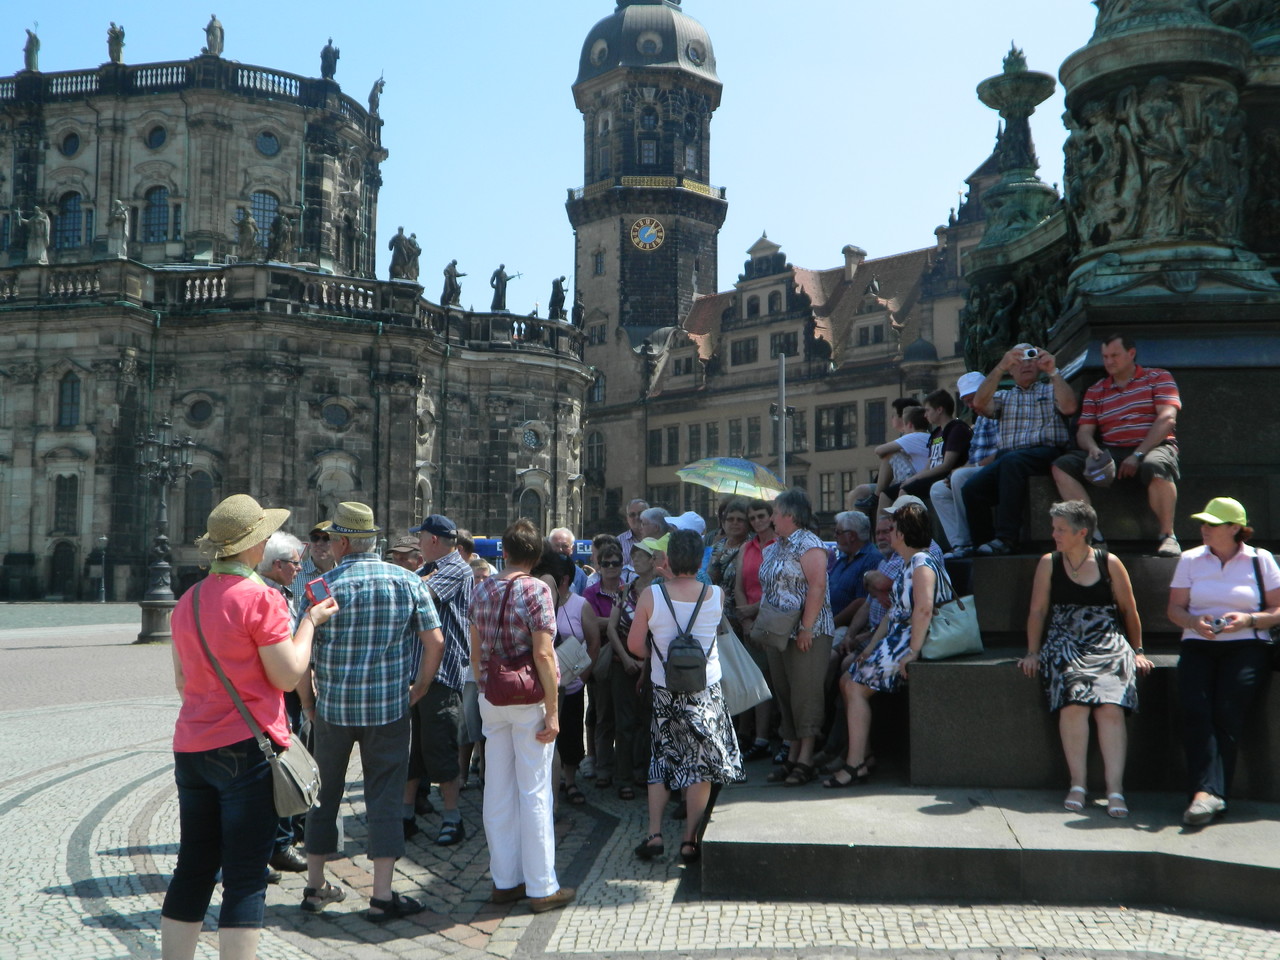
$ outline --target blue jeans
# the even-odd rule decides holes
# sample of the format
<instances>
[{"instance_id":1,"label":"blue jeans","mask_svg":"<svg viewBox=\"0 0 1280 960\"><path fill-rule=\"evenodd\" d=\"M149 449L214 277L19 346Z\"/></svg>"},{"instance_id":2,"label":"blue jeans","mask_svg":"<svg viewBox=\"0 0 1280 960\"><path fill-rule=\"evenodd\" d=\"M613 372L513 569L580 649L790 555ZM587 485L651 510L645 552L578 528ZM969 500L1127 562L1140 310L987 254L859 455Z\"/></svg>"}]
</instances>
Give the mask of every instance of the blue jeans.
<instances>
[{"instance_id":1,"label":"blue jeans","mask_svg":"<svg viewBox=\"0 0 1280 960\"><path fill-rule=\"evenodd\" d=\"M981 545L992 539L993 534L1007 544L1015 545L1018 541L1024 507L1028 497L1028 479L1033 476L1049 475L1052 464L1063 452L1062 447L1043 445L1000 452L994 461L970 476L961 491L968 519L972 545ZM994 529L991 518L992 507L995 514Z\"/></svg>"},{"instance_id":2,"label":"blue jeans","mask_svg":"<svg viewBox=\"0 0 1280 960\"><path fill-rule=\"evenodd\" d=\"M223 894L219 918L220 928L260 928L263 924L267 863L272 853L279 818L274 806L271 768L253 737L228 746L201 752L175 753L175 776L179 794L180 838L177 865L163 903L162 916L182 922L202 922L210 902L219 869L222 873Z\"/></svg>"},{"instance_id":3,"label":"blue jeans","mask_svg":"<svg viewBox=\"0 0 1280 960\"><path fill-rule=\"evenodd\" d=\"M1177 672L1183 724L1183 736L1188 772L1188 794L1204 791L1226 799L1234 775L1240 738L1243 732L1247 714L1261 685L1269 674L1271 648L1260 640L1214 641L1183 639Z\"/></svg>"}]
</instances>

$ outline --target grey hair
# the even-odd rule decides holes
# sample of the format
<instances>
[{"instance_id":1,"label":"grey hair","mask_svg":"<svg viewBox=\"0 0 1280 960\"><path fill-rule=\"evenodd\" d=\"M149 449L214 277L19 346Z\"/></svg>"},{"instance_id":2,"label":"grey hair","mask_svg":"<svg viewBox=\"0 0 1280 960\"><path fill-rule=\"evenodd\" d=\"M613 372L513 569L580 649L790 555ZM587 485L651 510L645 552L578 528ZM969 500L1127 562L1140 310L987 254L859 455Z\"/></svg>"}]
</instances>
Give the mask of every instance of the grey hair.
<instances>
[{"instance_id":1,"label":"grey hair","mask_svg":"<svg viewBox=\"0 0 1280 960\"><path fill-rule=\"evenodd\" d=\"M1088 503L1082 500L1073 500L1054 503L1049 510L1050 517L1063 519L1076 533L1083 530L1090 536L1097 527L1097 515L1093 507Z\"/></svg>"},{"instance_id":2,"label":"grey hair","mask_svg":"<svg viewBox=\"0 0 1280 960\"><path fill-rule=\"evenodd\" d=\"M548 539L554 539L558 533L566 535L572 540L577 541L573 531L566 527L558 527L551 530L548 535Z\"/></svg>"},{"instance_id":3,"label":"grey hair","mask_svg":"<svg viewBox=\"0 0 1280 960\"><path fill-rule=\"evenodd\" d=\"M276 531L268 538L261 563L257 566L257 572L261 574L269 571L277 560L286 559L292 552L298 552L300 556L304 546L298 537L283 531Z\"/></svg>"},{"instance_id":4,"label":"grey hair","mask_svg":"<svg viewBox=\"0 0 1280 960\"><path fill-rule=\"evenodd\" d=\"M837 529L849 530L855 533L859 540L866 542L870 537L870 521L866 514L860 511L845 511L836 514L834 520Z\"/></svg>"},{"instance_id":5,"label":"grey hair","mask_svg":"<svg viewBox=\"0 0 1280 960\"><path fill-rule=\"evenodd\" d=\"M802 488L794 487L778 494L774 501L774 514L781 513L792 518L798 527L805 529L811 529L813 525L813 513L811 503L807 494Z\"/></svg>"},{"instance_id":6,"label":"grey hair","mask_svg":"<svg viewBox=\"0 0 1280 960\"><path fill-rule=\"evenodd\" d=\"M647 507L641 514L641 521L648 522L666 527L666 518L670 516L669 511L662 507Z\"/></svg>"},{"instance_id":7,"label":"grey hair","mask_svg":"<svg viewBox=\"0 0 1280 960\"><path fill-rule=\"evenodd\" d=\"M352 553L370 552L376 549L378 538L377 536L359 538L351 537L345 537L349 542Z\"/></svg>"}]
</instances>

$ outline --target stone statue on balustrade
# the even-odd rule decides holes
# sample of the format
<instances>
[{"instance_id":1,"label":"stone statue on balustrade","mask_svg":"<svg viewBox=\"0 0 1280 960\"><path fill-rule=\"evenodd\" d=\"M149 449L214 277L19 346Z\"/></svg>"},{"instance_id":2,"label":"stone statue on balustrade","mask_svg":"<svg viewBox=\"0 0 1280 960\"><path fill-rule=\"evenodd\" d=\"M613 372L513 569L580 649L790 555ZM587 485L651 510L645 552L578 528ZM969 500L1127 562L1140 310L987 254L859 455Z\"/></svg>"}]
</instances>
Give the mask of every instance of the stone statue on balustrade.
<instances>
[{"instance_id":1,"label":"stone statue on balustrade","mask_svg":"<svg viewBox=\"0 0 1280 960\"><path fill-rule=\"evenodd\" d=\"M380 101L380 97L385 88L385 80L381 77L373 84L368 97L369 113L374 116L379 115Z\"/></svg>"},{"instance_id":2,"label":"stone statue on balustrade","mask_svg":"<svg viewBox=\"0 0 1280 960\"><path fill-rule=\"evenodd\" d=\"M491 305L491 311L506 311L506 295L508 282L512 277L505 272L505 264L501 264L491 275L490 284L494 292Z\"/></svg>"},{"instance_id":3,"label":"stone statue on balustrade","mask_svg":"<svg viewBox=\"0 0 1280 960\"><path fill-rule=\"evenodd\" d=\"M293 225L291 219L277 212L269 230L269 240L268 259L279 262L293 262Z\"/></svg>"},{"instance_id":4,"label":"stone statue on balustrade","mask_svg":"<svg viewBox=\"0 0 1280 960\"><path fill-rule=\"evenodd\" d=\"M107 252L108 256L124 259L128 258L128 249L130 210L126 204L117 199L113 201L107 227Z\"/></svg>"},{"instance_id":5,"label":"stone statue on balustrade","mask_svg":"<svg viewBox=\"0 0 1280 960\"><path fill-rule=\"evenodd\" d=\"M459 278L466 276L468 274L459 271L457 267L457 260L453 259L444 269L443 273L445 280L440 302L442 306L460 305L461 289Z\"/></svg>"},{"instance_id":6,"label":"stone statue on balustrade","mask_svg":"<svg viewBox=\"0 0 1280 960\"><path fill-rule=\"evenodd\" d=\"M27 39L24 46L24 70L31 72L39 72L38 59L40 47L40 41L37 35L30 29L26 29Z\"/></svg>"},{"instance_id":7,"label":"stone statue on balustrade","mask_svg":"<svg viewBox=\"0 0 1280 960\"><path fill-rule=\"evenodd\" d=\"M112 21L107 32L107 40L109 59L111 63L119 64L123 62L123 50L125 43L125 32L122 25L118 25Z\"/></svg>"},{"instance_id":8,"label":"stone statue on balustrade","mask_svg":"<svg viewBox=\"0 0 1280 960\"><path fill-rule=\"evenodd\" d=\"M564 307L566 296L564 286L566 279L565 275L554 280L548 308L550 320L567 320Z\"/></svg>"},{"instance_id":9,"label":"stone statue on balustrade","mask_svg":"<svg viewBox=\"0 0 1280 960\"><path fill-rule=\"evenodd\" d=\"M202 54L218 57L222 55L224 47L224 30L222 25L215 14L211 14L211 18L205 28L206 38L206 45L202 50Z\"/></svg>"},{"instance_id":10,"label":"stone statue on balustrade","mask_svg":"<svg viewBox=\"0 0 1280 960\"><path fill-rule=\"evenodd\" d=\"M26 228L26 262L33 264L48 264L47 252L50 238L51 222L47 213L38 205L33 208L33 215L29 218L23 218L19 210L14 211L16 221L19 226Z\"/></svg>"},{"instance_id":11,"label":"stone statue on balustrade","mask_svg":"<svg viewBox=\"0 0 1280 960\"><path fill-rule=\"evenodd\" d=\"M388 248L392 253L389 269L389 275L392 280L400 279L405 280L410 280L410 268L411 260L415 259L411 252L410 237L405 234L403 226L399 226L397 233L389 241Z\"/></svg>"},{"instance_id":12,"label":"stone statue on balustrade","mask_svg":"<svg viewBox=\"0 0 1280 960\"><path fill-rule=\"evenodd\" d=\"M405 279L417 283L419 279L419 259L422 249L416 238L416 233L410 233L406 246Z\"/></svg>"},{"instance_id":13,"label":"stone statue on balustrade","mask_svg":"<svg viewBox=\"0 0 1280 960\"><path fill-rule=\"evenodd\" d=\"M256 260L259 255L259 247L257 239L258 225L251 212L242 207L239 211L240 217L235 221L237 232L237 255L240 261L249 261Z\"/></svg>"},{"instance_id":14,"label":"stone statue on balustrade","mask_svg":"<svg viewBox=\"0 0 1280 960\"><path fill-rule=\"evenodd\" d=\"M572 322L574 326L582 327L585 321L585 306L582 291L579 289L575 291L575 299L572 311Z\"/></svg>"},{"instance_id":15,"label":"stone statue on balustrade","mask_svg":"<svg viewBox=\"0 0 1280 960\"><path fill-rule=\"evenodd\" d=\"M329 37L326 45L321 52L321 78L327 80L333 80L337 69L337 62L340 56L340 50L333 45L332 37Z\"/></svg>"}]
</instances>

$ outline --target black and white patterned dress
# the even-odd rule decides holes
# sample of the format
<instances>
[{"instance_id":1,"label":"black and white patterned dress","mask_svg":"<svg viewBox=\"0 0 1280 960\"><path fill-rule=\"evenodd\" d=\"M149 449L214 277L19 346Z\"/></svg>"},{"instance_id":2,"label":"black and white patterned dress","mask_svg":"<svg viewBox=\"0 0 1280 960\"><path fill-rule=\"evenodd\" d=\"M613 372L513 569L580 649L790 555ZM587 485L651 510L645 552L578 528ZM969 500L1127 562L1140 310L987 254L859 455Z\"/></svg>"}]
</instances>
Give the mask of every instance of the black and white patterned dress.
<instances>
[{"instance_id":1,"label":"black and white patterned dress","mask_svg":"<svg viewBox=\"0 0 1280 960\"><path fill-rule=\"evenodd\" d=\"M1067 574L1061 554L1055 551L1052 555L1052 568L1048 624L1040 655L1040 673L1052 713L1067 705L1077 704L1091 707L1108 704L1118 705L1128 711L1137 711L1135 653L1121 629L1109 577L1105 571L1098 581L1088 586L1077 584ZM1107 554L1094 552L1100 571L1107 562Z\"/></svg>"}]
</instances>

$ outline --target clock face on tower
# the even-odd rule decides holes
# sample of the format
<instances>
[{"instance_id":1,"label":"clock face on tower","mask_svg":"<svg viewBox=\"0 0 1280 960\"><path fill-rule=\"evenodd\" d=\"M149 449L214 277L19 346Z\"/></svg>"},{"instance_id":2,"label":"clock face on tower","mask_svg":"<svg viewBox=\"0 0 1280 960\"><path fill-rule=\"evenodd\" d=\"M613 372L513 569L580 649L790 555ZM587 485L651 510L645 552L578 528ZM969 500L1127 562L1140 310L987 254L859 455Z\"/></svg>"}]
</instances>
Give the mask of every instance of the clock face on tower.
<instances>
[{"instance_id":1,"label":"clock face on tower","mask_svg":"<svg viewBox=\"0 0 1280 960\"><path fill-rule=\"evenodd\" d=\"M657 219L650 217L642 217L634 222L631 229L631 242L639 249L647 251L656 249L665 241L665 228Z\"/></svg>"}]
</instances>

